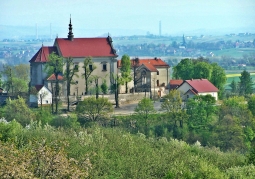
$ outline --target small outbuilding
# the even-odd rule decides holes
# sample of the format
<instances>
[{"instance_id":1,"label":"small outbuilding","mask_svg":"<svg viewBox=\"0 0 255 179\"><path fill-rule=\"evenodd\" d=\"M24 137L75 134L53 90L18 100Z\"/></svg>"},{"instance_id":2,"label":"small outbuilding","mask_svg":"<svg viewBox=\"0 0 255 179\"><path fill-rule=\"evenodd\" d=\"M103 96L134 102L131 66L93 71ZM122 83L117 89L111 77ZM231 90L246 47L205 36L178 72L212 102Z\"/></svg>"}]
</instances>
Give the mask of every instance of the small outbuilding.
<instances>
[{"instance_id":1,"label":"small outbuilding","mask_svg":"<svg viewBox=\"0 0 255 179\"><path fill-rule=\"evenodd\" d=\"M37 85L35 86L35 90L34 94L30 94L30 106L35 107L37 107L41 105L45 106L46 105L51 105L52 103L52 94L50 90L46 87L42 85Z\"/></svg>"}]
</instances>

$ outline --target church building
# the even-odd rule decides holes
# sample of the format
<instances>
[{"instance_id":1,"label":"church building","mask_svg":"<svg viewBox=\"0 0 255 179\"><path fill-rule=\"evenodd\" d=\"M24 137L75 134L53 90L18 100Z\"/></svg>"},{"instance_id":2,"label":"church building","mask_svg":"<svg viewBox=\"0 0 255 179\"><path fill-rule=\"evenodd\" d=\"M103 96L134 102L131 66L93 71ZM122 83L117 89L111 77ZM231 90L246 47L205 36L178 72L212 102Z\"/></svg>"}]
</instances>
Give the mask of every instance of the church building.
<instances>
[{"instance_id":1,"label":"church building","mask_svg":"<svg viewBox=\"0 0 255 179\"><path fill-rule=\"evenodd\" d=\"M44 71L45 65L49 59L49 55L54 52L65 59L69 58L73 58L73 63L79 68L78 77L73 77L75 84L71 86L71 95L80 95L85 94L85 80L82 74L84 73L83 64L84 58L91 57L94 64L97 68L90 74L99 77L98 84L100 85L106 79L107 86L110 87L110 81L111 73L117 74L117 57L116 50L113 48L112 39L108 34L108 37L88 38L75 38L73 32L72 24L70 19L69 28L69 32L67 38L56 38L53 46L42 46L36 54L32 58L29 62L30 62L30 70L31 76L30 87L38 85L45 85L49 90L50 79L46 72ZM66 94L66 84L62 83L61 93L65 96ZM92 87L95 84L91 84ZM64 80L64 78L61 79Z\"/></svg>"}]
</instances>

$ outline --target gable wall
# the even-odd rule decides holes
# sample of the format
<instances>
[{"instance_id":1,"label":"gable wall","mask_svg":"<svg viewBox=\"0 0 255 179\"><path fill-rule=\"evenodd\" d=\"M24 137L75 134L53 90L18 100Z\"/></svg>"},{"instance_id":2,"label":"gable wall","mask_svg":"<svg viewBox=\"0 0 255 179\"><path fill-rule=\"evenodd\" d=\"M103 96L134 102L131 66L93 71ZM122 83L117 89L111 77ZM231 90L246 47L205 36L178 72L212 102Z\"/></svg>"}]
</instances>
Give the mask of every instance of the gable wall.
<instances>
[{"instance_id":1,"label":"gable wall","mask_svg":"<svg viewBox=\"0 0 255 179\"><path fill-rule=\"evenodd\" d=\"M193 89L192 88L187 82L185 82L180 86L179 85L178 89L181 93L181 95L182 95L188 91L189 89Z\"/></svg>"}]
</instances>

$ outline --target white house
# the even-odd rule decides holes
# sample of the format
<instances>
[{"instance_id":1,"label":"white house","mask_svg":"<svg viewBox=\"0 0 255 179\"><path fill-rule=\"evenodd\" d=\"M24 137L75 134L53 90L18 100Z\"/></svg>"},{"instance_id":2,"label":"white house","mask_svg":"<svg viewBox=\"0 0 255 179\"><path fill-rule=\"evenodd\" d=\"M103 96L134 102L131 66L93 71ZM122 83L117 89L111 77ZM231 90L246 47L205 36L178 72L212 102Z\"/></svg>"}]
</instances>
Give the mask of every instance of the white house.
<instances>
[{"instance_id":1,"label":"white house","mask_svg":"<svg viewBox=\"0 0 255 179\"><path fill-rule=\"evenodd\" d=\"M214 86L211 82L206 79L192 79L190 80L184 80L183 83L176 89L179 90L181 92L182 98L185 102L188 98L192 98L195 95L205 95L209 94L217 100L218 100L218 88Z\"/></svg>"},{"instance_id":2,"label":"white house","mask_svg":"<svg viewBox=\"0 0 255 179\"><path fill-rule=\"evenodd\" d=\"M50 90L46 87L42 85L36 85L35 88L37 92L37 94L30 94L30 105L36 107L40 106L41 104L44 105L48 105L52 104L52 94Z\"/></svg>"}]
</instances>

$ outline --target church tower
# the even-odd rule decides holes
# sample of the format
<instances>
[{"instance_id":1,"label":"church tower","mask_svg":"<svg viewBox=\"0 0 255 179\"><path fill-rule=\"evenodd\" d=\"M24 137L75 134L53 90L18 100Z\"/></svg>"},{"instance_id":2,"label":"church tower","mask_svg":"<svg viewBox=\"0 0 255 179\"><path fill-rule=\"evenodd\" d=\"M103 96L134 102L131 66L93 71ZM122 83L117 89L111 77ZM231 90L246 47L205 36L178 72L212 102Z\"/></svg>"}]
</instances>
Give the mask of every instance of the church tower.
<instances>
[{"instance_id":1,"label":"church tower","mask_svg":"<svg viewBox=\"0 0 255 179\"><path fill-rule=\"evenodd\" d=\"M68 40L73 41L74 36L72 30L71 15L70 17L69 30L68 36Z\"/></svg>"},{"instance_id":2,"label":"church tower","mask_svg":"<svg viewBox=\"0 0 255 179\"><path fill-rule=\"evenodd\" d=\"M184 33L183 35L183 39L182 46L185 46L186 48L187 44L186 43Z\"/></svg>"}]
</instances>

